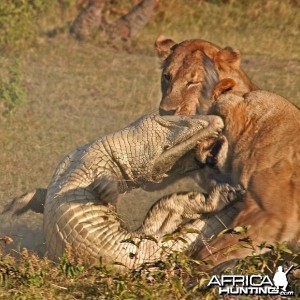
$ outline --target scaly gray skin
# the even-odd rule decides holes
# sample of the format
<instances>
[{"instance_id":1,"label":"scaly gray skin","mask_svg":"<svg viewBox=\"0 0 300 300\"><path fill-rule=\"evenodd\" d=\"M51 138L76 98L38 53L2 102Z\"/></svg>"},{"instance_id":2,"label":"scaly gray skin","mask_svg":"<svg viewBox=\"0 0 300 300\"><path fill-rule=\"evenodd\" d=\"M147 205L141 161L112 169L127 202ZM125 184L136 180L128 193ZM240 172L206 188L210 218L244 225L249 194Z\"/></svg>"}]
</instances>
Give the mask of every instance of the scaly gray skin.
<instances>
[{"instance_id":1,"label":"scaly gray skin","mask_svg":"<svg viewBox=\"0 0 300 300\"><path fill-rule=\"evenodd\" d=\"M124 129L108 135L81 147L68 154L59 165L48 187L44 213L44 230L48 254L52 258L56 259L62 255L68 243L74 253L91 261L98 260L100 256L107 260L116 260L130 267L134 265L128 254L134 252L135 246L130 243L124 244L119 241L132 237L130 233L124 232L119 221L114 214L109 214L109 208L104 205L110 203L115 203L119 192L123 193L146 182L160 182L178 159L190 150L194 148L197 142L216 135L223 128L223 122L219 117L211 116L193 118L178 116L169 116L161 117L156 112L141 118ZM151 246L146 241L140 244L144 248L142 257L137 259L138 263L145 261L153 251Z\"/></svg>"},{"instance_id":2,"label":"scaly gray skin","mask_svg":"<svg viewBox=\"0 0 300 300\"><path fill-rule=\"evenodd\" d=\"M216 187L211 196L207 198L201 193L190 192L182 194L173 194L160 199L148 213L142 226L136 232L130 232L124 227L122 222L110 207L85 200L78 203L71 201L63 206L63 216L60 208L55 207L55 214L62 218L52 216L47 230L51 243L47 242L48 255L54 259L61 257L68 243L72 254L86 264L97 263L100 257L107 262L117 262L128 268L135 268L144 263L156 261L163 258L170 251L182 251L200 249L210 240L229 225L240 210L241 202L234 202L230 206L230 202L236 200L243 191L238 188L233 188L228 185L221 185ZM164 239L164 235L173 231L181 226L179 235L175 239L168 240ZM210 218L204 218L201 214L215 212Z\"/></svg>"},{"instance_id":3,"label":"scaly gray skin","mask_svg":"<svg viewBox=\"0 0 300 300\"><path fill-rule=\"evenodd\" d=\"M227 228L241 209L242 203L234 200L239 200L244 192L240 187L235 188L227 184L223 184L215 187L209 196L194 192L188 192L169 195L157 201L149 211L141 227L134 232L128 232L124 227L122 222L115 213L106 205L101 204L101 199L97 205L93 204L88 208L86 208L86 212L91 218L85 223L80 219L76 219L75 227L83 224L90 224L89 228L94 228L99 235L96 246L100 256L108 261L118 261L127 267L132 268L144 263L161 259L171 251L188 251L188 254L200 250L214 237L221 231ZM34 192L25 194L14 200L7 210L22 214L30 209L36 212L40 212L45 203L45 190L39 189ZM67 239L69 244L70 236L77 236L70 248L75 257L79 256L86 263L92 263L97 262L98 254L96 256L88 247L81 256L73 245L79 244L79 249L83 245L89 245L89 240L78 239L78 232L73 231ZM177 239L166 241L164 235L173 232L177 230ZM71 206L68 215L77 212ZM85 208L83 203L78 209ZM68 219L64 219L67 225ZM110 244L111 249L107 249ZM117 248L119 252L115 253Z\"/></svg>"},{"instance_id":4,"label":"scaly gray skin","mask_svg":"<svg viewBox=\"0 0 300 300\"><path fill-rule=\"evenodd\" d=\"M208 198L201 194L189 193L168 196L162 199L151 209L142 226L138 231L130 233L124 229L116 214L107 205L110 201L115 202L119 192L124 192L145 182L153 181L157 182L162 179L180 157L195 146L198 141L215 135L222 128L223 124L219 117L209 116L193 119L179 116L161 117L156 114L151 114L140 119L121 131L103 137L90 144L81 147L68 154L59 165L48 188L44 216L44 231L46 239L48 254L51 258L56 259L61 256L69 243L72 253L87 262L96 262L101 256L104 260L117 261L128 267L134 267L142 263L160 258L162 254L162 244L169 247L173 250L184 250L199 238L199 233L183 233L182 237L189 243L177 242L163 242L162 235L173 231L179 225L187 226L199 230L204 229L200 236L212 235L220 231L223 227L219 228L218 215L206 220L199 220L199 214L217 211L234 199L238 190L226 185L217 187ZM40 211L45 197L45 190L37 190L37 193L28 193L20 198L18 212L23 212L30 207ZM222 222L226 224L232 220L232 215L238 211L232 207L226 216L226 209L219 213L223 217ZM157 242L140 237L146 234L152 234L157 238ZM7 210L15 210L18 201L14 201Z\"/></svg>"}]
</instances>

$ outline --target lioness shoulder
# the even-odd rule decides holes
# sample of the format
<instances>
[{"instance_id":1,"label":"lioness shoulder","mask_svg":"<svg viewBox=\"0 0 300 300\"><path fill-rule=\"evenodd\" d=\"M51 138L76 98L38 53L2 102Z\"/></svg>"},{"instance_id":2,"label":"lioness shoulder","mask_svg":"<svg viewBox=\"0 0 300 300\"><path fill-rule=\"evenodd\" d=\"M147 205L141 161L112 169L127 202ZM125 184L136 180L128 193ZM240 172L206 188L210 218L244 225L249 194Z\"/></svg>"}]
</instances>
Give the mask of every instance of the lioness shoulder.
<instances>
[{"instance_id":1,"label":"lioness shoulder","mask_svg":"<svg viewBox=\"0 0 300 300\"><path fill-rule=\"evenodd\" d=\"M208 113L222 116L225 125L224 134L228 143L227 157L223 167L223 172L230 175L232 182L242 184L246 190L244 201L244 207L234 221L231 227L249 225L248 233L254 244L263 242L274 243L288 241L293 249L300 247L300 135L300 110L287 100L280 96L267 91L253 91L242 96L234 92L234 81L224 80L218 83L213 92L214 100ZM238 242L238 237L229 235L218 237L212 241L210 250L204 249L194 255L198 258L204 258L210 256L218 263L231 258L239 258L252 253L246 248L238 248L230 253L225 250Z\"/></svg>"}]
</instances>

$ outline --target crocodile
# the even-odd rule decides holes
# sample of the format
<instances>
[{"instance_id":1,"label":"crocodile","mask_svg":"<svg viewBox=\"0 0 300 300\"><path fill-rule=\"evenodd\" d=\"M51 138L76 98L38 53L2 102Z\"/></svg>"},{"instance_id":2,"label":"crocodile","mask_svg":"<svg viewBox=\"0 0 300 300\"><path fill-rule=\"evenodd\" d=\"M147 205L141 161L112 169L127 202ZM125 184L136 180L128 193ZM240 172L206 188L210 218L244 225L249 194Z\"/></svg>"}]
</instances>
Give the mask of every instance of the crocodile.
<instances>
[{"instance_id":1,"label":"crocodile","mask_svg":"<svg viewBox=\"0 0 300 300\"><path fill-rule=\"evenodd\" d=\"M24 213L24 207L30 208L30 204L39 204L39 211L44 203L44 232L48 255L52 259L57 260L69 246L72 253L87 263L96 263L100 257L106 261L118 261L124 266L131 268L145 262L160 258L163 246L169 246L174 250L185 250L194 243L202 230L201 235L208 237L220 231L225 225L221 222L229 223L238 211L237 205L230 208L231 201L236 200L243 189L224 185L217 186L209 195L192 192L171 195L163 198L152 207L141 227L132 233L128 231L114 210L118 195L139 187L148 182L160 182L166 177L168 172L186 171L186 166L180 164L174 169L174 164L185 154L207 138L216 137L223 127L222 118L215 116L197 116L193 117L175 116L160 116L157 112L142 117L122 130L101 137L95 141L80 147L67 154L58 166L46 191L42 190L24 195L7 207L5 211L16 210ZM174 231L180 224L184 230L191 227L197 230L192 232L183 230L182 239L176 242L172 241L164 242L163 235ZM208 219L200 217L204 214L221 211ZM219 211L229 203L229 208ZM147 235L153 235L154 239L149 239Z\"/></svg>"}]
</instances>

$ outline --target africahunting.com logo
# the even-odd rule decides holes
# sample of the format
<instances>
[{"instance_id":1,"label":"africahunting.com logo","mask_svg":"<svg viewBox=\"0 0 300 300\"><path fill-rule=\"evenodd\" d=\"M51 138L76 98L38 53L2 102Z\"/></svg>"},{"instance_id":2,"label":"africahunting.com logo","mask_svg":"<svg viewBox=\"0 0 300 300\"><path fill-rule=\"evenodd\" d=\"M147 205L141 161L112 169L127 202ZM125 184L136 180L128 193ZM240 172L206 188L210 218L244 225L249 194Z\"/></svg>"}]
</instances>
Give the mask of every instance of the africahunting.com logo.
<instances>
[{"instance_id":1,"label":"africahunting.com logo","mask_svg":"<svg viewBox=\"0 0 300 300\"><path fill-rule=\"evenodd\" d=\"M294 268L291 265L285 272L282 266L279 266L277 270L272 279L267 275L220 275L222 276L213 275L209 282L207 286L209 287L218 286L220 296L221 295L272 295L289 296L293 296L295 292L287 290L288 284L288 280L287 276L289 272Z\"/></svg>"}]
</instances>

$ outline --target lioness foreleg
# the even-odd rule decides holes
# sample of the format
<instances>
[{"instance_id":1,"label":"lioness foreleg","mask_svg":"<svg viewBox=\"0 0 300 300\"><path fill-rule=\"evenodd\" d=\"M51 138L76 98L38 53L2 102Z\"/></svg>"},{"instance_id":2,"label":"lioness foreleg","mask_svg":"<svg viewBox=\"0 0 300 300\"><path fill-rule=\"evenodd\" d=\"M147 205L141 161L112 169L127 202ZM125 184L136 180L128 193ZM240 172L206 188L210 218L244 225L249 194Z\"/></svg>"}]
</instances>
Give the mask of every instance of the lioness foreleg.
<instances>
[{"instance_id":1,"label":"lioness foreleg","mask_svg":"<svg viewBox=\"0 0 300 300\"><path fill-rule=\"evenodd\" d=\"M195 259L204 260L209 260L213 261L214 265L219 265L219 264L232 259L239 259L252 254L258 244L267 241L270 243L277 241L277 237L273 228L279 228L281 220L263 211L258 207L253 207L250 209L243 209L237 217L231 227L232 228L239 226L247 226L248 228L247 232L239 234L226 233L216 237L198 252L192 253L192 257ZM256 244L251 244L253 240Z\"/></svg>"}]
</instances>

